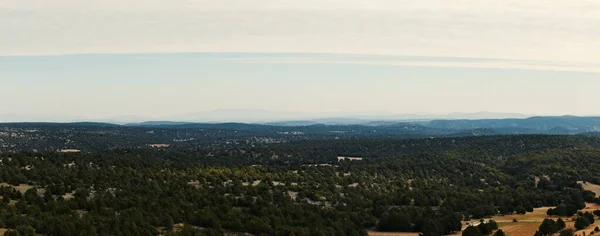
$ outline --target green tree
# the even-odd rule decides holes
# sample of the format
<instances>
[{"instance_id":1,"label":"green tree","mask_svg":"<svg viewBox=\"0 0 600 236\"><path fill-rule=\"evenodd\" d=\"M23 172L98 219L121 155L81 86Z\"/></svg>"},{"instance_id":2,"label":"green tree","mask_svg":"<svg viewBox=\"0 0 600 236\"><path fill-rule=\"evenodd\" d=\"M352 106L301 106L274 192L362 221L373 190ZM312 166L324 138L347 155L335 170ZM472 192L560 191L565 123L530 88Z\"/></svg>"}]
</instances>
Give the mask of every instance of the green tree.
<instances>
[{"instance_id":1,"label":"green tree","mask_svg":"<svg viewBox=\"0 0 600 236\"><path fill-rule=\"evenodd\" d=\"M489 225L491 230L498 230L499 227L496 221L492 220L489 220L487 224Z\"/></svg>"},{"instance_id":2,"label":"green tree","mask_svg":"<svg viewBox=\"0 0 600 236\"><path fill-rule=\"evenodd\" d=\"M50 189L46 189L45 193L44 194L44 198L46 202L54 201L54 198L51 190Z\"/></svg>"},{"instance_id":3,"label":"green tree","mask_svg":"<svg viewBox=\"0 0 600 236\"><path fill-rule=\"evenodd\" d=\"M20 236L20 234L15 230L9 230L5 232L4 235L5 236Z\"/></svg>"},{"instance_id":4,"label":"green tree","mask_svg":"<svg viewBox=\"0 0 600 236\"><path fill-rule=\"evenodd\" d=\"M518 214L526 214L527 211L526 210L523 206L518 206L513 210Z\"/></svg>"},{"instance_id":5,"label":"green tree","mask_svg":"<svg viewBox=\"0 0 600 236\"><path fill-rule=\"evenodd\" d=\"M590 224L590 223L586 217L578 217L576 221L575 220L575 225L574 225L577 230L581 230L587 228Z\"/></svg>"},{"instance_id":6,"label":"green tree","mask_svg":"<svg viewBox=\"0 0 600 236\"><path fill-rule=\"evenodd\" d=\"M166 230L170 232L171 231L174 229L174 222L173 218L169 215L167 215L164 220L164 224L166 228Z\"/></svg>"},{"instance_id":7,"label":"green tree","mask_svg":"<svg viewBox=\"0 0 600 236\"><path fill-rule=\"evenodd\" d=\"M35 229L31 226L27 226L21 225L17 227L16 230L19 234L21 236L37 236Z\"/></svg>"},{"instance_id":8,"label":"green tree","mask_svg":"<svg viewBox=\"0 0 600 236\"><path fill-rule=\"evenodd\" d=\"M445 234L449 234L455 232L461 231L462 229L462 227L461 218L459 214L451 214L450 216L446 217L445 216L444 222Z\"/></svg>"},{"instance_id":9,"label":"green tree","mask_svg":"<svg viewBox=\"0 0 600 236\"><path fill-rule=\"evenodd\" d=\"M463 231L462 236L482 236L484 235L480 230L478 227L473 226L469 226Z\"/></svg>"},{"instance_id":10,"label":"green tree","mask_svg":"<svg viewBox=\"0 0 600 236\"><path fill-rule=\"evenodd\" d=\"M582 216L586 218L590 223L590 224L594 224L595 220L594 218L596 217L591 213L589 212L584 212Z\"/></svg>"},{"instance_id":11,"label":"green tree","mask_svg":"<svg viewBox=\"0 0 600 236\"><path fill-rule=\"evenodd\" d=\"M393 209L389 212L384 214L381 219L378 226L378 230L383 231L411 231L412 226L410 218L404 213L397 209Z\"/></svg>"},{"instance_id":12,"label":"green tree","mask_svg":"<svg viewBox=\"0 0 600 236\"><path fill-rule=\"evenodd\" d=\"M556 222L556 224L559 230L565 229L566 228L566 224L562 218L559 218Z\"/></svg>"},{"instance_id":13,"label":"green tree","mask_svg":"<svg viewBox=\"0 0 600 236\"><path fill-rule=\"evenodd\" d=\"M540 226L538 231L544 235L550 235L556 233L559 229L556 222L554 220L550 219L544 219L544 220Z\"/></svg>"},{"instance_id":14,"label":"green tree","mask_svg":"<svg viewBox=\"0 0 600 236\"><path fill-rule=\"evenodd\" d=\"M564 229L560 231L559 236L573 236L575 235L575 231L576 230L568 228L570 229Z\"/></svg>"}]
</instances>

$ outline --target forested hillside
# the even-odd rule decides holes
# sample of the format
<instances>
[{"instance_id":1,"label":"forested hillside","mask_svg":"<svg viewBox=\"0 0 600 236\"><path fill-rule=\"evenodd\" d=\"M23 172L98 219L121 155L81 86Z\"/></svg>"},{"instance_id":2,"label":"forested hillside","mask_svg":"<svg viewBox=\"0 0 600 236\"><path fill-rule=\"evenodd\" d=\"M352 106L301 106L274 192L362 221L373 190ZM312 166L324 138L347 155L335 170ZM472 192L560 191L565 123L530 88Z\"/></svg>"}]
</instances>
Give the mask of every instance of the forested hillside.
<instances>
[{"instance_id":1,"label":"forested hillside","mask_svg":"<svg viewBox=\"0 0 600 236\"><path fill-rule=\"evenodd\" d=\"M247 233L255 235L366 235L368 230L421 232L425 235L442 235L461 231L465 225L460 221L500 214L519 214L537 207L564 205L582 209L587 201L597 201L593 193L583 190L577 181L600 183L600 178L595 174L600 166L600 138L577 136L499 136L408 139L404 138L317 140L291 140L279 143L212 145L181 148L171 147L164 149L130 148L77 153L42 152L8 152L0 155L0 228L8 229L9 235L30 235L34 233L52 235L212 235ZM362 157L361 161L338 160L338 156Z\"/></svg>"}]
</instances>

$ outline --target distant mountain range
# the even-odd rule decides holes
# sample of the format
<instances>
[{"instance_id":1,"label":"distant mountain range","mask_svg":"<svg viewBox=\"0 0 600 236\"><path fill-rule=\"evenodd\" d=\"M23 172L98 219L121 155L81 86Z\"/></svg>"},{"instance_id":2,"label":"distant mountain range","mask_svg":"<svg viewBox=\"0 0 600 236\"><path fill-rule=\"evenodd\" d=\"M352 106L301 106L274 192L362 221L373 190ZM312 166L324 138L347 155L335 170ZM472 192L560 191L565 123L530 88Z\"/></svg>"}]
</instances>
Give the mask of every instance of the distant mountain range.
<instances>
[{"instance_id":1,"label":"distant mountain range","mask_svg":"<svg viewBox=\"0 0 600 236\"><path fill-rule=\"evenodd\" d=\"M513 118L509 119L439 119L427 121L428 120L379 120L373 121L349 118L338 119L334 118L260 123L206 123L184 122L156 121L126 124L127 126L144 127L200 128L251 129L276 129L276 127L301 127L324 126L344 126L367 127L376 127L379 129L393 130L398 129L409 129L417 133L421 132L428 133L432 130L442 133L466 133L486 135L497 134L582 134L597 135L600 131L600 117L555 116L550 117L534 117L518 119Z\"/></svg>"},{"instance_id":2,"label":"distant mountain range","mask_svg":"<svg viewBox=\"0 0 600 236\"><path fill-rule=\"evenodd\" d=\"M308 124L312 122L320 124L341 124L345 125L356 124L360 124L372 121L425 121L437 119L494 119L517 118L526 118L532 115L512 113L498 113L488 112L466 113L436 114L401 114L386 112L301 112L275 111L256 109L224 109L218 110L200 112L167 117L162 120L179 121L183 121L193 123L218 123L229 122L252 123L269 123L283 125L290 125L286 123L300 122L304 124Z\"/></svg>"},{"instance_id":3,"label":"distant mountain range","mask_svg":"<svg viewBox=\"0 0 600 236\"><path fill-rule=\"evenodd\" d=\"M427 123L426 126L435 128L463 130L476 129L490 129L500 131L503 133L536 133L559 134L572 134L577 133L600 132L600 117L587 117L565 116L558 117L532 117L524 119L494 119L472 120L434 120Z\"/></svg>"},{"instance_id":4,"label":"distant mountain range","mask_svg":"<svg viewBox=\"0 0 600 236\"><path fill-rule=\"evenodd\" d=\"M598 135L600 131L600 117L556 116L537 116L531 117L522 114L481 112L477 113L455 113L442 115L424 114L363 113L359 114L329 113L277 112L263 110L217 110L170 117L171 118L153 121L135 122L125 124L117 122L83 122L67 123L76 126L112 126L182 128L203 128L253 130L282 130L275 127L284 127L291 128L296 127L327 126L333 127L340 126L350 126L362 130L368 130L364 127L375 127L379 130L397 131L401 129L408 132L425 134L436 133L466 133L479 135L500 134L579 134ZM38 124L51 125L51 122L27 123L28 124ZM0 120L11 120L4 116L0 116ZM18 126L19 122L10 124Z\"/></svg>"}]
</instances>

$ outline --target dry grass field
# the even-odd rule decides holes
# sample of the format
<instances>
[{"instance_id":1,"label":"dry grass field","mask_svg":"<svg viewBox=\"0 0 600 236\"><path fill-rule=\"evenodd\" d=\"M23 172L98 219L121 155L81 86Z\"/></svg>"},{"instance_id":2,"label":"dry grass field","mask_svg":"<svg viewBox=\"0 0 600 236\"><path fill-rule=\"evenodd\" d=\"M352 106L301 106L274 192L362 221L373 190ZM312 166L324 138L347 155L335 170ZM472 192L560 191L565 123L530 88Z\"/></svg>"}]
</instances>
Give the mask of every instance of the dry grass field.
<instances>
[{"instance_id":1,"label":"dry grass field","mask_svg":"<svg viewBox=\"0 0 600 236\"><path fill-rule=\"evenodd\" d=\"M530 223L519 222L515 223L499 223L499 227L504 231L506 235L512 236L523 235L534 235L535 233L538 229L541 223Z\"/></svg>"},{"instance_id":2,"label":"dry grass field","mask_svg":"<svg viewBox=\"0 0 600 236\"><path fill-rule=\"evenodd\" d=\"M596 193L596 196L600 196L600 185L598 185L590 183L585 183L581 181L577 182L580 183L584 189L585 190L591 191Z\"/></svg>"},{"instance_id":3,"label":"dry grass field","mask_svg":"<svg viewBox=\"0 0 600 236\"><path fill-rule=\"evenodd\" d=\"M499 223L500 228L509 236L534 235L544 219L549 218L556 220L560 217L549 217L545 214L550 207L543 207L541 208L535 208L533 212L522 215L516 214L512 215L496 216L489 218ZM391 232L385 232L369 231L369 236L415 236L419 233ZM588 183L579 182L585 190L595 192L597 196L600 196L600 185ZM576 232L576 236L590 235L596 226L600 227L600 220L596 220L596 223L586 229ZM583 211L592 211L600 209L600 204L588 203ZM563 219L567 224L567 228L574 228L574 222L572 218L564 217ZM469 222L463 222L463 225L478 223L477 219ZM513 222L513 218L517 220L517 222Z\"/></svg>"},{"instance_id":4,"label":"dry grass field","mask_svg":"<svg viewBox=\"0 0 600 236\"><path fill-rule=\"evenodd\" d=\"M498 223L500 228L504 231L506 235L511 236L530 235L534 235L537 230L541 224L541 222L515 222L517 223L509 222L501 222L503 223ZM597 221L596 223L589 227L583 230L577 231L576 234L578 236L583 236L585 231L585 235L589 235L593 232L595 227L600 227L600 222ZM567 222L567 228L574 228L574 223L570 218Z\"/></svg>"},{"instance_id":5,"label":"dry grass field","mask_svg":"<svg viewBox=\"0 0 600 236\"><path fill-rule=\"evenodd\" d=\"M499 216L495 216L490 219L492 219L498 222L513 221L511 220L516 219L519 221L532 221L539 220L540 222L544 220L543 219L547 218L546 212L551 207L543 207L541 208L535 208L533 212L529 212L523 215L518 214Z\"/></svg>"},{"instance_id":6,"label":"dry grass field","mask_svg":"<svg viewBox=\"0 0 600 236\"><path fill-rule=\"evenodd\" d=\"M372 231L368 231L368 235L371 236L418 236L419 234L420 233L404 232L382 232Z\"/></svg>"},{"instance_id":7,"label":"dry grass field","mask_svg":"<svg viewBox=\"0 0 600 236\"><path fill-rule=\"evenodd\" d=\"M500 228L508 235L516 236L523 235L533 235L537 230L545 218L550 218L556 220L559 218L557 217L550 217L546 216L545 212L547 211L548 207L538 208L534 209L534 212L523 215L514 215L498 216L491 218L498 222ZM580 236L584 235L589 235L593 231L596 226L600 227L600 220L597 220L594 224L586 229L576 232L576 235ZM592 211L598 209L600 209L600 205L596 204L587 204L587 208L582 211ZM567 217L563 217L563 219L567 224L567 228L574 228L574 222L572 218ZM518 222L512 222L512 219L517 219Z\"/></svg>"},{"instance_id":8,"label":"dry grass field","mask_svg":"<svg viewBox=\"0 0 600 236\"><path fill-rule=\"evenodd\" d=\"M533 235L539 227L542 221L546 218L558 219L558 217L547 217L546 212L550 207L534 208L534 212L523 215L516 215L494 216L492 219L498 222L501 229L508 235ZM600 185L580 182L585 190L593 191L600 197ZM597 220L595 224L584 230L578 231L577 230L576 235L586 235L590 235L596 226L600 227L600 220ZM600 209L600 205L592 203L588 203L583 211L592 211ZM562 219L567 222L567 226L574 229L574 223L572 218L566 217ZM518 222L514 223L511 221L516 218Z\"/></svg>"}]
</instances>

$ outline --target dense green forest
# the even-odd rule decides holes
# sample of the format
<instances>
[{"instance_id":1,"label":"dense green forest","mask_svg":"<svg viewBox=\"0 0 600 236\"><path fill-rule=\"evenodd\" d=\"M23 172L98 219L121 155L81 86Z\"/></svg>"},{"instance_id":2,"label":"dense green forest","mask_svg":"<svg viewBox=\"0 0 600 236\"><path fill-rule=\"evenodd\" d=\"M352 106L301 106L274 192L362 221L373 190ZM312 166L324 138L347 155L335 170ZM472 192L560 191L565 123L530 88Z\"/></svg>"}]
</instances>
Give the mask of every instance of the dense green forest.
<instances>
[{"instance_id":1,"label":"dense green forest","mask_svg":"<svg viewBox=\"0 0 600 236\"><path fill-rule=\"evenodd\" d=\"M145 147L144 135L135 140L139 147L105 147L78 153L62 153L54 151L8 151L0 154L0 228L8 229L7 235L216 235L246 233L257 235L366 235L368 230L420 232L424 235L443 235L463 230L461 220L476 219L499 214L517 214L543 206L559 206L557 212L576 212L590 202L599 201L594 194L581 188L577 181L600 183L597 171L600 167L600 138L577 136L520 135L504 136L425 138L312 139L252 144L245 142L235 144L210 136L214 145L192 145L155 149ZM338 156L360 156L362 161L338 161ZM227 130L211 130L228 137L243 131ZM179 129L171 132L200 132L196 130ZM103 127L87 127L95 132ZM54 147L49 150L69 147Z\"/></svg>"},{"instance_id":2,"label":"dense green forest","mask_svg":"<svg viewBox=\"0 0 600 236\"><path fill-rule=\"evenodd\" d=\"M416 123L390 123L367 125L332 125L284 126L234 123L204 124L152 125L127 126L102 123L0 123L0 152L27 151L55 151L63 149L77 149L86 152L94 152L130 148L139 148L148 147L148 144L167 143L173 148L182 150L209 149L267 146L272 144L303 141L360 140L414 139L420 138L471 137L510 134L546 134L542 132L527 130L514 130L510 128L442 128L426 126ZM596 132L588 132L586 136L597 136ZM563 134L575 134L570 131Z\"/></svg>"}]
</instances>

